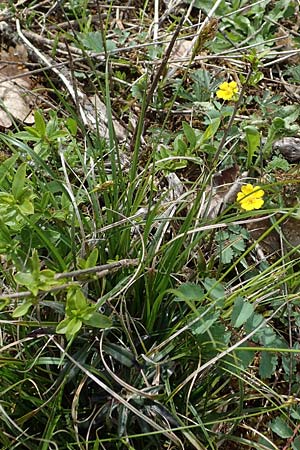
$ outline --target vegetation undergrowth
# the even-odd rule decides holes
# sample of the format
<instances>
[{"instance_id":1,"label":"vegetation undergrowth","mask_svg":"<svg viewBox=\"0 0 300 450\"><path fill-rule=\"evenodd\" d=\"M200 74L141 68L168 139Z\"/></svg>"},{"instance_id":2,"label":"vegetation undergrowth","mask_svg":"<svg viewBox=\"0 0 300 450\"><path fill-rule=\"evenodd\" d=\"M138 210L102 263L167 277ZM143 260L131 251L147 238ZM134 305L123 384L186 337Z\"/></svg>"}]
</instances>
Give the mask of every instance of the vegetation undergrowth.
<instances>
[{"instance_id":1,"label":"vegetation undergrowth","mask_svg":"<svg viewBox=\"0 0 300 450\"><path fill-rule=\"evenodd\" d=\"M2 33L7 52L2 59L6 65L16 43L28 51L26 59L9 61L16 71L0 81L5 84L12 78L31 77L35 99L31 121L18 117L3 95L1 106L0 163L0 339L1 420L0 441L3 449L146 449L247 449L300 450L299 348L299 175L296 145L299 133L299 39L296 1L220 1L151 2L135 1L102 3L74 0L46 7L40 2L1 2L2 20L8 24ZM29 93L15 90L15 103Z\"/></svg>"}]
</instances>

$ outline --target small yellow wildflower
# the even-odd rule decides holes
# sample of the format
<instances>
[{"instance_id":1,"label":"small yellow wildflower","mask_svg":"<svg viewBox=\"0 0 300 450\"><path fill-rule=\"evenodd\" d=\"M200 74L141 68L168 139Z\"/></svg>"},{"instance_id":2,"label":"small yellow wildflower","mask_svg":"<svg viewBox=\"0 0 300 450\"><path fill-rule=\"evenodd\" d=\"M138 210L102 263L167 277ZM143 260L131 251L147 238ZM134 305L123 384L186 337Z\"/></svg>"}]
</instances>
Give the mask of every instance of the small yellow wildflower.
<instances>
[{"instance_id":1,"label":"small yellow wildflower","mask_svg":"<svg viewBox=\"0 0 300 450\"><path fill-rule=\"evenodd\" d=\"M219 86L219 90L216 93L217 97L224 100L231 100L235 95L238 91L237 83L234 81L230 82L224 82Z\"/></svg>"},{"instance_id":2,"label":"small yellow wildflower","mask_svg":"<svg viewBox=\"0 0 300 450\"><path fill-rule=\"evenodd\" d=\"M243 186L242 186L241 190L242 191L237 194L237 200L240 204L241 208L247 211L250 211L255 209L259 209L263 206L264 202L263 198L262 197L264 196L264 192L259 186L255 186L255 188L252 184L248 184Z\"/></svg>"}]
</instances>

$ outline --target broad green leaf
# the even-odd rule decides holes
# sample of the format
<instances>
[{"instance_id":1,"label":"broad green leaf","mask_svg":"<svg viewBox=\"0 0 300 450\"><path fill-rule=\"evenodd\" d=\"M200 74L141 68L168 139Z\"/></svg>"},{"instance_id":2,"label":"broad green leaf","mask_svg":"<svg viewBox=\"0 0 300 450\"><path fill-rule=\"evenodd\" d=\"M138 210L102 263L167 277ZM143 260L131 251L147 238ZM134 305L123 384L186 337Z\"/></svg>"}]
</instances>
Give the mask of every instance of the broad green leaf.
<instances>
[{"instance_id":1,"label":"broad green leaf","mask_svg":"<svg viewBox=\"0 0 300 450\"><path fill-rule=\"evenodd\" d=\"M198 301L202 299L204 295L204 291L199 285L192 283L188 282L181 285L176 289L172 289L167 292L171 292L176 295L178 301L179 300L191 300Z\"/></svg>"},{"instance_id":2,"label":"broad green leaf","mask_svg":"<svg viewBox=\"0 0 300 450\"><path fill-rule=\"evenodd\" d=\"M214 120L213 118L210 124L206 129L202 137L202 141L203 143L208 140L212 138L215 135L219 128L221 122L220 118L215 118Z\"/></svg>"},{"instance_id":3,"label":"broad green leaf","mask_svg":"<svg viewBox=\"0 0 300 450\"><path fill-rule=\"evenodd\" d=\"M211 314L208 314L204 317L198 320L200 321L191 327L193 335L199 335L203 334L209 330L219 317L220 316L220 312L215 312Z\"/></svg>"},{"instance_id":4,"label":"broad green leaf","mask_svg":"<svg viewBox=\"0 0 300 450\"><path fill-rule=\"evenodd\" d=\"M247 151L248 153L247 163L248 167L250 167L252 163L254 155L255 155L260 146L261 139L260 134L256 127L252 126L246 126L244 130L246 134Z\"/></svg>"},{"instance_id":5,"label":"broad green leaf","mask_svg":"<svg viewBox=\"0 0 300 450\"><path fill-rule=\"evenodd\" d=\"M37 130L40 137L44 137L45 136L46 128L46 124L44 119L43 116L39 110L36 110L34 113L35 125L35 129Z\"/></svg>"},{"instance_id":6,"label":"broad green leaf","mask_svg":"<svg viewBox=\"0 0 300 450\"><path fill-rule=\"evenodd\" d=\"M246 322L254 312L254 308L252 304L246 301L241 297L239 297L235 300L232 313L231 320L232 325L236 328L238 328Z\"/></svg>"},{"instance_id":7,"label":"broad green leaf","mask_svg":"<svg viewBox=\"0 0 300 450\"><path fill-rule=\"evenodd\" d=\"M90 314L90 318L86 320L86 319L83 320L84 324L92 327L99 328L108 328L112 327L112 322L110 318L106 316L95 311Z\"/></svg>"},{"instance_id":8,"label":"broad green leaf","mask_svg":"<svg viewBox=\"0 0 300 450\"><path fill-rule=\"evenodd\" d=\"M53 271L49 269L45 269L39 272L39 288L42 290L47 290L53 286L59 285L59 284L64 282L64 280L63 279L57 280L55 278L56 272Z\"/></svg>"},{"instance_id":9,"label":"broad green leaf","mask_svg":"<svg viewBox=\"0 0 300 450\"><path fill-rule=\"evenodd\" d=\"M196 142L197 140L195 132L191 126L186 122L183 122L182 125L184 134L192 149L193 148L196 146Z\"/></svg>"},{"instance_id":10,"label":"broad green leaf","mask_svg":"<svg viewBox=\"0 0 300 450\"><path fill-rule=\"evenodd\" d=\"M217 301L218 305L218 306L222 306L224 302L225 298L225 290L221 283L219 282L215 279L206 277L203 283L205 288L206 289L208 294L212 299Z\"/></svg>"},{"instance_id":11,"label":"broad green leaf","mask_svg":"<svg viewBox=\"0 0 300 450\"><path fill-rule=\"evenodd\" d=\"M284 419L280 417L276 417L276 418L272 420L269 424L271 430L279 436L284 439L291 438L289 437L293 436L293 432Z\"/></svg>"},{"instance_id":12,"label":"broad green leaf","mask_svg":"<svg viewBox=\"0 0 300 450\"><path fill-rule=\"evenodd\" d=\"M186 155L187 151L187 146L185 142L183 141L182 136L182 135L176 137L173 144L176 155L180 155L182 156ZM171 156L170 154L169 156Z\"/></svg>"},{"instance_id":13,"label":"broad green leaf","mask_svg":"<svg viewBox=\"0 0 300 450\"><path fill-rule=\"evenodd\" d=\"M70 117L66 120L66 125L71 134L75 137L77 133L77 121Z\"/></svg>"},{"instance_id":14,"label":"broad green leaf","mask_svg":"<svg viewBox=\"0 0 300 450\"><path fill-rule=\"evenodd\" d=\"M15 174L12 186L12 193L15 199L17 200L22 196L24 189L26 177L26 167L27 167L26 163L22 163L17 170Z\"/></svg>"},{"instance_id":15,"label":"broad green leaf","mask_svg":"<svg viewBox=\"0 0 300 450\"><path fill-rule=\"evenodd\" d=\"M86 298L80 289L72 288L68 290L67 297L67 301L66 312L68 316L74 316L75 314L78 315L83 312L88 306L87 300Z\"/></svg>"},{"instance_id":16,"label":"broad green leaf","mask_svg":"<svg viewBox=\"0 0 300 450\"><path fill-rule=\"evenodd\" d=\"M267 347L270 346L274 347L276 345L275 341L277 340L277 335L275 331L269 326L267 326L263 328L261 333L260 340L262 344L263 345Z\"/></svg>"},{"instance_id":17,"label":"broad green leaf","mask_svg":"<svg viewBox=\"0 0 300 450\"><path fill-rule=\"evenodd\" d=\"M236 353L239 363L242 367L243 369L247 369L252 362L255 354L255 351L251 350L239 350L237 347ZM247 346L249 344L245 343L244 342L243 346Z\"/></svg>"},{"instance_id":18,"label":"broad green leaf","mask_svg":"<svg viewBox=\"0 0 300 450\"><path fill-rule=\"evenodd\" d=\"M278 357L271 352L266 351L262 351L261 356L261 358L259 368L259 374L263 379L268 378L270 378L274 373L276 369L278 360Z\"/></svg>"},{"instance_id":19,"label":"broad green leaf","mask_svg":"<svg viewBox=\"0 0 300 450\"><path fill-rule=\"evenodd\" d=\"M61 334L65 334L67 330L69 324L71 320L70 318L66 318L60 322L57 326L56 329L56 333Z\"/></svg>"},{"instance_id":20,"label":"broad green leaf","mask_svg":"<svg viewBox=\"0 0 300 450\"><path fill-rule=\"evenodd\" d=\"M32 301L31 300L27 300L20 305L16 307L12 314L12 317L15 318L21 317L25 315L28 311L32 305Z\"/></svg>"},{"instance_id":21,"label":"broad green leaf","mask_svg":"<svg viewBox=\"0 0 300 450\"><path fill-rule=\"evenodd\" d=\"M104 51L104 47L101 32L97 31L96 32L80 33L79 37L82 43L87 49L92 51L95 52L102 52ZM116 44L111 40L106 40L106 47L107 51L110 51L115 49L116 48Z\"/></svg>"},{"instance_id":22,"label":"broad green leaf","mask_svg":"<svg viewBox=\"0 0 300 450\"><path fill-rule=\"evenodd\" d=\"M234 254L234 253L231 247L228 246L224 248L221 247L221 260L223 264L228 264L233 260Z\"/></svg>"},{"instance_id":23,"label":"broad green leaf","mask_svg":"<svg viewBox=\"0 0 300 450\"><path fill-rule=\"evenodd\" d=\"M98 259L99 252L97 248L95 247L92 251L88 257L86 261L85 268L90 268L96 266Z\"/></svg>"},{"instance_id":24,"label":"broad green leaf","mask_svg":"<svg viewBox=\"0 0 300 450\"><path fill-rule=\"evenodd\" d=\"M14 278L17 283L25 286L29 286L36 281L31 272L18 272L18 273L14 275Z\"/></svg>"},{"instance_id":25,"label":"broad green leaf","mask_svg":"<svg viewBox=\"0 0 300 450\"><path fill-rule=\"evenodd\" d=\"M18 205L18 207L21 213L26 216L27 215L35 214L34 213L34 206L33 202L26 198L22 203Z\"/></svg>"},{"instance_id":26,"label":"broad green leaf","mask_svg":"<svg viewBox=\"0 0 300 450\"><path fill-rule=\"evenodd\" d=\"M67 334L70 336L74 336L80 329L82 325L82 321L76 318L66 318L58 324L56 328L56 332L59 334Z\"/></svg>"},{"instance_id":27,"label":"broad green leaf","mask_svg":"<svg viewBox=\"0 0 300 450\"><path fill-rule=\"evenodd\" d=\"M300 436L299 436L295 438L292 443L292 449L295 450L300 450Z\"/></svg>"},{"instance_id":28,"label":"broad green leaf","mask_svg":"<svg viewBox=\"0 0 300 450\"><path fill-rule=\"evenodd\" d=\"M7 205L13 205L15 203L15 199L13 195L4 192L0 192L0 205L2 204L6 206Z\"/></svg>"},{"instance_id":29,"label":"broad green leaf","mask_svg":"<svg viewBox=\"0 0 300 450\"><path fill-rule=\"evenodd\" d=\"M240 251L238 252L242 252L244 251L246 247L245 242L243 238L244 237L240 237L236 239L232 242L232 247L236 250Z\"/></svg>"}]
</instances>

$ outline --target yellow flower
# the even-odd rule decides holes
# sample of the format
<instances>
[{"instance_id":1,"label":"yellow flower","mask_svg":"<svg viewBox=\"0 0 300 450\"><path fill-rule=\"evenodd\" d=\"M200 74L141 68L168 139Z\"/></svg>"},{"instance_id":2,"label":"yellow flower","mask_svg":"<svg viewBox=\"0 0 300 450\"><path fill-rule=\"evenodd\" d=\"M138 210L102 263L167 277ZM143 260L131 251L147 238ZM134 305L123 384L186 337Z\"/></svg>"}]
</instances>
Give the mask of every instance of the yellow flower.
<instances>
[{"instance_id":1,"label":"yellow flower","mask_svg":"<svg viewBox=\"0 0 300 450\"><path fill-rule=\"evenodd\" d=\"M262 197L264 196L264 192L259 186L255 186L255 188L252 184L248 184L243 186L242 186L241 190L242 191L237 194L237 200L240 204L241 208L247 211L250 211L255 209L259 209L263 206L264 202L263 198Z\"/></svg>"},{"instance_id":2,"label":"yellow flower","mask_svg":"<svg viewBox=\"0 0 300 450\"><path fill-rule=\"evenodd\" d=\"M238 91L237 83L234 81L233 81L229 83L228 82L224 82L219 86L219 90L216 93L217 97L222 99L225 100L231 100L235 95Z\"/></svg>"}]
</instances>

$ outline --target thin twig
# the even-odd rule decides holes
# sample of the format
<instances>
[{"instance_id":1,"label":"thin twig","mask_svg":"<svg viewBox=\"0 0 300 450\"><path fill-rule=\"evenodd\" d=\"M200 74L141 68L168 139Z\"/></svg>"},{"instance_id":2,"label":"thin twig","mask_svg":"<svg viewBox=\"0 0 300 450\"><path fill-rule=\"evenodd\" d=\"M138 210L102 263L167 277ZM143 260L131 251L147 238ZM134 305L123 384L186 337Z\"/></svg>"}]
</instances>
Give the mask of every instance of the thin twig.
<instances>
[{"instance_id":1,"label":"thin twig","mask_svg":"<svg viewBox=\"0 0 300 450\"><path fill-rule=\"evenodd\" d=\"M126 259L108 264L101 265L90 268L78 270L67 272L57 273L54 277L55 280L58 280L68 278L75 278L83 275L96 274L98 278L100 278L119 269L138 265L139 261L138 259ZM46 291L42 290L38 292L37 296L43 294L43 295L60 290L66 289L71 286L79 285L79 282L73 281L72 282L55 286ZM24 291L0 296L0 300L25 298L33 296L32 291Z\"/></svg>"}]
</instances>

